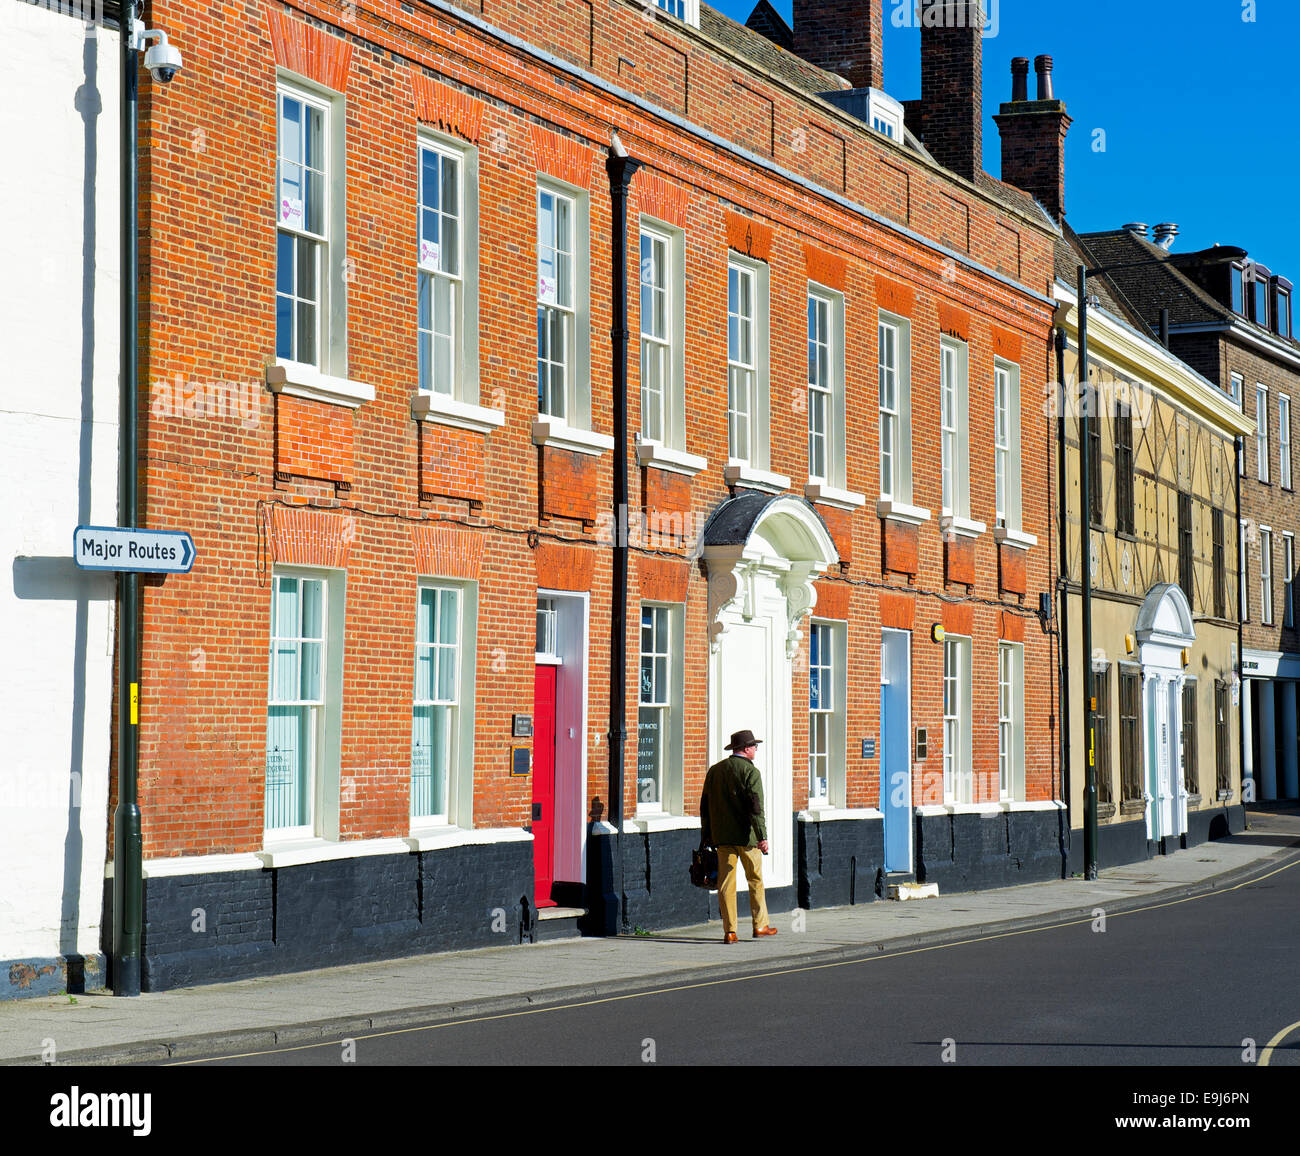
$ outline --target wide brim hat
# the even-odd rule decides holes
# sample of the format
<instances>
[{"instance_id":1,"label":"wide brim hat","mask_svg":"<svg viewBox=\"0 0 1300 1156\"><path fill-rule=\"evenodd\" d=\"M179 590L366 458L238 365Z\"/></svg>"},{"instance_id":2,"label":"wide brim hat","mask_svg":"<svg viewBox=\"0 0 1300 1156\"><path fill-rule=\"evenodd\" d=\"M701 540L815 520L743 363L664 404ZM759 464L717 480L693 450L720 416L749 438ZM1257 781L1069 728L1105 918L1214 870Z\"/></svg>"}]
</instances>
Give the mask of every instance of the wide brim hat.
<instances>
[{"instance_id":1,"label":"wide brim hat","mask_svg":"<svg viewBox=\"0 0 1300 1156\"><path fill-rule=\"evenodd\" d=\"M737 750L760 744L763 740L756 739L753 734L752 730L743 730L732 733L731 742L724 747L724 749L731 750Z\"/></svg>"}]
</instances>

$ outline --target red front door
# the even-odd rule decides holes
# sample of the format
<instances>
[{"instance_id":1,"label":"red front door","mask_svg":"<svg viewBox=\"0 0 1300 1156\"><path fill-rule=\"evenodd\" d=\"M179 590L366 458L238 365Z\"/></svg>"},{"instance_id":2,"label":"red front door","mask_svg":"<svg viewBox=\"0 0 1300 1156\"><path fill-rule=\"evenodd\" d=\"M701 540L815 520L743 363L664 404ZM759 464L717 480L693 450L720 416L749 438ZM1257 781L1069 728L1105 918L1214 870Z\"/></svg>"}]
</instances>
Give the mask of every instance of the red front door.
<instances>
[{"instance_id":1,"label":"red front door","mask_svg":"<svg viewBox=\"0 0 1300 1156\"><path fill-rule=\"evenodd\" d=\"M551 896L554 871L555 735L555 703L557 666L539 664L535 669L532 820L532 831L534 839L535 885L535 906L540 907L555 906Z\"/></svg>"}]
</instances>

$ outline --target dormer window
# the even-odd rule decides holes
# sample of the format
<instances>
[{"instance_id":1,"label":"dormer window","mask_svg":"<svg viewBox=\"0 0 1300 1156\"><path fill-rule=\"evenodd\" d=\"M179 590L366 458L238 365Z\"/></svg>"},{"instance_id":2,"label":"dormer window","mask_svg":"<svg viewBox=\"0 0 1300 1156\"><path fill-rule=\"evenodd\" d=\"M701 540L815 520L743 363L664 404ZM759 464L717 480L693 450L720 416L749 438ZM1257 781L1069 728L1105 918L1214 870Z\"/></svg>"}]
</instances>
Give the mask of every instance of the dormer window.
<instances>
[{"instance_id":1,"label":"dormer window","mask_svg":"<svg viewBox=\"0 0 1300 1156\"><path fill-rule=\"evenodd\" d=\"M1269 285L1267 280L1254 280L1251 284L1252 292L1251 319L1257 324L1265 328L1270 328L1269 318L1270 314L1268 296Z\"/></svg>"},{"instance_id":2,"label":"dormer window","mask_svg":"<svg viewBox=\"0 0 1300 1156\"><path fill-rule=\"evenodd\" d=\"M1292 321L1291 310L1292 286L1290 282L1280 277L1273 277L1274 295L1274 314L1276 322L1275 329L1278 335L1287 338L1292 338Z\"/></svg>"},{"instance_id":3,"label":"dormer window","mask_svg":"<svg viewBox=\"0 0 1300 1156\"><path fill-rule=\"evenodd\" d=\"M1231 307L1234 312L1240 315L1245 315L1245 276L1244 267L1237 265L1232 265L1230 271L1231 301Z\"/></svg>"},{"instance_id":4,"label":"dormer window","mask_svg":"<svg viewBox=\"0 0 1300 1156\"><path fill-rule=\"evenodd\" d=\"M699 27L699 0L655 0L657 7L675 17L695 27Z\"/></svg>"},{"instance_id":5,"label":"dormer window","mask_svg":"<svg viewBox=\"0 0 1300 1156\"><path fill-rule=\"evenodd\" d=\"M902 106L897 100L880 90L870 88L868 100L868 122L874 130L891 139L902 143L904 119Z\"/></svg>"}]
</instances>

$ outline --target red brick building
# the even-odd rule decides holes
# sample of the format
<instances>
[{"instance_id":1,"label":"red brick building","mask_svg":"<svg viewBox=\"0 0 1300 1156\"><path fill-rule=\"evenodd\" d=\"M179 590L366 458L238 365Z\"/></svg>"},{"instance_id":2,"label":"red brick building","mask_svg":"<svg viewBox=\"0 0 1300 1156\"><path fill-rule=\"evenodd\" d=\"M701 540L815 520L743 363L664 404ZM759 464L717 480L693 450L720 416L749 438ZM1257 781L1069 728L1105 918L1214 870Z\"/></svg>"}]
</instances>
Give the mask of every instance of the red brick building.
<instances>
[{"instance_id":1,"label":"red brick building","mask_svg":"<svg viewBox=\"0 0 1300 1156\"><path fill-rule=\"evenodd\" d=\"M356 4L247 1L220 11L159 0L149 16L185 54L186 70L169 88L146 85L144 207L142 502L147 525L190 530L199 551L193 572L144 591L140 793L145 836L145 987L516 939L543 912L542 930L674 925L710 916L712 900L686 883L704 772L736 728L758 732L773 850L766 869L774 911L870 899L893 872L958 888L1060 876L1065 828L1056 769L1056 649L1038 597L1054 588L1052 429L1041 404L1050 369L1054 228L1034 200L985 175L979 165L980 30L958 19L922 31L924 93L974 102L959 118L862 88L689 0L373 0ZM879 83L880 3L796 4L792 41L859 83ZM625 758L611 775L611 649L619 544L627 546ZM629 512L615 518L616 364L627 364ZM611 293L617 245L631 268L626 337ZM629 178L626 235L614 211L616 186Z\"/></svg>"}]
</instances>

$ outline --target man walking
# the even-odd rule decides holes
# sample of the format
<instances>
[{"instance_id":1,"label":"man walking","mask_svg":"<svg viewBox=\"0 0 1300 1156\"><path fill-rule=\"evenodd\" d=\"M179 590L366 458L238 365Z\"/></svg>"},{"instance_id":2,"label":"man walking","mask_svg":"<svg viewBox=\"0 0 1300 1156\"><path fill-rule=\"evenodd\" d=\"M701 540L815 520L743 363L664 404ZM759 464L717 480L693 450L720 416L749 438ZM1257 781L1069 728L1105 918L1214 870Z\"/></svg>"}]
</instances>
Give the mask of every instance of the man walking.
<instances>
[{"instance_id":1,"label":"man walking","mask_svg":"<svg viewBox=\"0 0 1300 1156\"><path fill-rule=\"evenodd\" d=\"M718 900L726 944L737 943L736 876L738 863L743 865L748 883L754 938L777 935L777 929L769 925L762 879L762 856L770 851L765 829L762 782L754 761L760 741L749 730L734 732L726 749L733 752L730 757L709 767L700 804L703 845L716 847L718 855Z\"/></svg>"}]
</instances>

